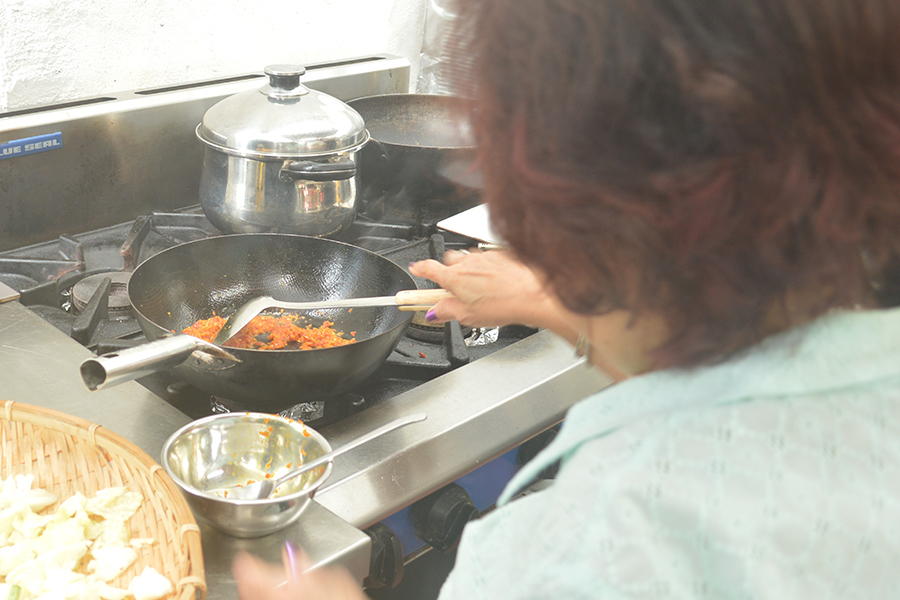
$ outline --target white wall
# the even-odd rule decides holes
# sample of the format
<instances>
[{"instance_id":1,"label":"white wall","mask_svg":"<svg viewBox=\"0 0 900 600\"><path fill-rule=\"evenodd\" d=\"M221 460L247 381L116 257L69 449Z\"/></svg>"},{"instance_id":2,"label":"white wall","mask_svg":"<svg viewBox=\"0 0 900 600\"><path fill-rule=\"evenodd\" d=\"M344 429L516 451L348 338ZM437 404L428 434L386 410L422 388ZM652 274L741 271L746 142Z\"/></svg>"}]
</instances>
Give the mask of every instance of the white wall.
<instances>
[{"instance_id":1,"label":"white wall","mask_svg":"<svg viewBox=\"0 0 900 600\"><path fill-rule=\"evenodd\" d=\"M302 64L380 53L399 54L412 62L411 87L415 84L424 26L425 0L0 0L0 111L110 93L261 71L268 64L292 62Z\"/></svg>"}]
</instances>

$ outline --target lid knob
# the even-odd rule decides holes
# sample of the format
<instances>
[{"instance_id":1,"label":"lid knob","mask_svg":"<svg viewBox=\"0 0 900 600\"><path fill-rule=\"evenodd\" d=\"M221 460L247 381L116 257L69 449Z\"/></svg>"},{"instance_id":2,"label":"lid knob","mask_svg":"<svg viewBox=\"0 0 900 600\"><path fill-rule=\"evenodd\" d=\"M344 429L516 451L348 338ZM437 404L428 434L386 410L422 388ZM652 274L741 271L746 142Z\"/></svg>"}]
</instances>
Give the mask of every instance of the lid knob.
<instances>
[{"instance_id":1,"label":"lid knob","mask_svg":"<svg viewBox=\"0 0 900 600\"><path fill-rule=\"evenodd\" d=\"M300 77L305 74L306 70L303 66L288 64L269 65L263 70L269 79L269 85L262 88L261 92L270 97L278 99L299 97L308 93L309 91L304 85L300 83Z\"/></svg>"}]
</instances>

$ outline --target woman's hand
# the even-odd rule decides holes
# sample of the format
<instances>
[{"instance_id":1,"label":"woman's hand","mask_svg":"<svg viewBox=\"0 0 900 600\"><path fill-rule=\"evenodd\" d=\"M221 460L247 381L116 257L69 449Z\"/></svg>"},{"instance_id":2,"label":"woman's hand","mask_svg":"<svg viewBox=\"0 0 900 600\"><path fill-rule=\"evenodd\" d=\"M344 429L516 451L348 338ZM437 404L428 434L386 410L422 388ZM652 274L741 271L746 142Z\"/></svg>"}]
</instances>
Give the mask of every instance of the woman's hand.
<instances>
[{"instance_id":1,"label":"woman's hand","mask_svg":"<svg viewBox=\"0 0 900 600\"><path fill-rule=\"evenodd\" d=\"M542 313L552 309L554 302L544 289L536 274L506 251L473 251L469 253L450 251L445 254L443 264L435 260L425 260L410 265L410 271L413 275L429 279L453 293L455 298L440 301L426 317L435 322L457 320L466 325L475 326L498 326L510 324L525 324L544 327Z\"/></svg>"},{"instance_id":2,"label":"woman's hand","mask_svg":"<svg viewBox=\"0 0 900 600\"><path fill-rule=\"evenodd\" d=\"M347 571L339 567L310 569L309 561L303 553L298 551L292 577L283 565L270 564L245 553L238 556L233 563L233 572L241 600L368 600L360 586Z\"/></svg>"},{"instance_id":3,"label":"woman's hand","mask_svg":"<svg viewBox=\"0 0 900 600\"><path fill-rule=\"evenodd\" d=\"M507 251L495 251L463 253L451 251L445 255L445 263L427 260L411 264L410 271L413 275L429 279L453 293L455 297L438 302L425 318L433 317L434 323L455 320L470 326L500 326L510 324L523 324L550 329L574 345L582 335L592 344L588 359L615 379L620 380L647 369L646 351L661 340L666 329L657 320L651 319L646 323L635 323L631 312L620 310L592 316L577 314L565 308L551 292L546 291L539 276Z\"/></svg>"}]
</instances>

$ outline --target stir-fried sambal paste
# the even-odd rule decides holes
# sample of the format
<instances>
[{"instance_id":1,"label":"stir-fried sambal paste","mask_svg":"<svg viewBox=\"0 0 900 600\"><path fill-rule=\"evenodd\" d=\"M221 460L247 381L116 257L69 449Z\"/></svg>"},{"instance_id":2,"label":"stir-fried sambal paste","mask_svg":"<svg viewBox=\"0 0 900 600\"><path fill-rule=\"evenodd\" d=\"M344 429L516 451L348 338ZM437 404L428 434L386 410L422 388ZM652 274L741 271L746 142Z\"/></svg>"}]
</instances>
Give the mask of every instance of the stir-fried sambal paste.
<instances>
[{"instance_id":1,"label":"stir-fried sambal paste","mask_svg":"<svg viewBox=\"0 0 900 600\"><path fill-rule=\"evenodd\" d=\"M333 322L327 321L317 327L310 325L303 327L297 325L297 321L303 318L292 314L275 315L258 315L246 326L223 345L236 348L274 350L287 348L304 350L334 347L356 342L355 337L345 338L342 333L333 329ZM207 341L212 342L227 320L217 315L208 319L198 320L182 332Z\"/></svg>"}]
</instances>

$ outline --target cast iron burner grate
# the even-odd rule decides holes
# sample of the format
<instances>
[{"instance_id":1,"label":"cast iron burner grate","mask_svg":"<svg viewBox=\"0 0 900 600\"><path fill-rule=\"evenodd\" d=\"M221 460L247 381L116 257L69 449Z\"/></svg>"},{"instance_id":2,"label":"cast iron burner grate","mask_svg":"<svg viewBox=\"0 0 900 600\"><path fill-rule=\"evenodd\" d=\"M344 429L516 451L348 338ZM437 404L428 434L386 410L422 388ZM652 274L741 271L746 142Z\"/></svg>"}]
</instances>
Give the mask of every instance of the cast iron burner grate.
<instances>
[{"instance_id":1,"label":"cast iron burner grate","mask_svg":"<svg viewBox=\"0 0 900 600\"><path fill-rule=\"evenodd\" d=\"M460 188L446 197L435 197L422 199L410 194L405 187L398 191L372 194L365 200L356 220L380 223L390 223L406 225L418 228L418 233L426 235L428 230L433 231L438 222L481 203L480 190Z\"/></svg>"}]
</instances>

